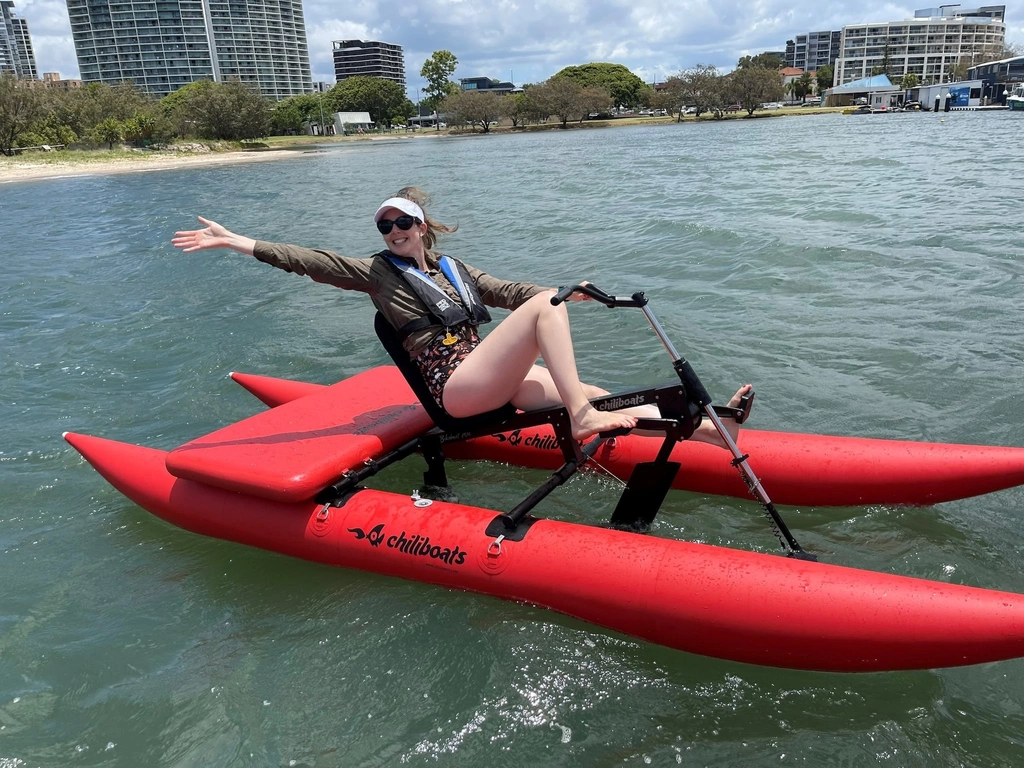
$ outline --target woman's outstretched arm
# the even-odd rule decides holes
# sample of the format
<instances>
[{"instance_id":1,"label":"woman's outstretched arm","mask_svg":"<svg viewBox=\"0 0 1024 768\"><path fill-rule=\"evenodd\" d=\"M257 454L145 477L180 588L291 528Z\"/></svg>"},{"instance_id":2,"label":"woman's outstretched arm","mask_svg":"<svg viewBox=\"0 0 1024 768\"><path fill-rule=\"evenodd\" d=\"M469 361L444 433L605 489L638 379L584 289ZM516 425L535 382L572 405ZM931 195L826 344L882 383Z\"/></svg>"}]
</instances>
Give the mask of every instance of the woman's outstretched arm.
<instances>
[{"instance_id":1,"label":"woman's outstretched arm","mask_svg":"<svg viewBox=\"0 0 1024 768\"><path fill-rule=\"evenodd\" d=\"M183 231L177 231L171 241L174 246L181 249L186 253L207 249L218 248L226 248L253 256L256 240L236 234L214 221L198 217L199 222L205 225L202 229Z\"/></svg>"}]
</instances>

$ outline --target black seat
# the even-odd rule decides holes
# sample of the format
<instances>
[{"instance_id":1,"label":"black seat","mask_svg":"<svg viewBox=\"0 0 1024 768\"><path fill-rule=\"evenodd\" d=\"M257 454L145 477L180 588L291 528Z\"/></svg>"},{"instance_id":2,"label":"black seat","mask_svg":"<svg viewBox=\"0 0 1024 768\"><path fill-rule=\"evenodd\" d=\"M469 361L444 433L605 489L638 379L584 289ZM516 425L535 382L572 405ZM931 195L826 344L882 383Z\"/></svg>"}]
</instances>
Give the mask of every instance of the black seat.
<instances>
[{"instance_id":1,"label":"black seat","mask_svg":"<svg viewBox=\"0 0 1024 768\"><path fill-rule=\"evenodd\" d=\"M429 390L418 367L411 359L396 331L381 313L377 312L374 321L375 332L386 350L435 424L446 432L452 433L471 430L490 423L499 423L517 414L515 407L510 403L491 411L465 418L457 418L450 415L437 404Z\"/></svg>"}]
</instances>

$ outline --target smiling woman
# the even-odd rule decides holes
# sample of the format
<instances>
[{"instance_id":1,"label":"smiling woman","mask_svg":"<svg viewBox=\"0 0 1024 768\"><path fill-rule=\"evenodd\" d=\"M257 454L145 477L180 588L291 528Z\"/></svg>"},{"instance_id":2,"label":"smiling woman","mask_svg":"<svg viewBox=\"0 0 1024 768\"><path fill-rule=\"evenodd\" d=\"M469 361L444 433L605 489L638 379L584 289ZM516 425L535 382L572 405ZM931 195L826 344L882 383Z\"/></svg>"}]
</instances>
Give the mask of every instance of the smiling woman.
<instances>
[{"instance_id":1,"label":"smiling woman","mask_svg":"<svg viewBox=\"0 0 1024 768\"><path fill-rule=\"evenodd\" d=\"M227 248L254 256L263 262L340 288L368 293L376 308L399 335L438 406L457 419L484 413L509 404L526 411L563 404L567 408L575 438L581 439L600 432L635 426L637 417L658 418L657 408L649 406L618 412L602 412L591 406L590 399L608 393L603 389L579 382L565 304L552 304L553 291L531 283L501 280L434 250L439 236L456 230L431 219L425 211L428 195L408 186L380 204L373 219L388 248L367 259L351 258L324 250L259 241L233 233L217 223L200 217L204 229L177 232L171 242L186 252L215 248ZM491 320L487 306L512 310L511 314L482 340L477 327ZM704 422L693 437L719 446L723 443L713 425ZM750 387L744 386L731 401L734 406ZM732 421L730 429L734 440L739 426ZM590 298L576 293L570 301ZM545 366L535 364L538 357L544 358Z\"/></svg>"}]
</instances>

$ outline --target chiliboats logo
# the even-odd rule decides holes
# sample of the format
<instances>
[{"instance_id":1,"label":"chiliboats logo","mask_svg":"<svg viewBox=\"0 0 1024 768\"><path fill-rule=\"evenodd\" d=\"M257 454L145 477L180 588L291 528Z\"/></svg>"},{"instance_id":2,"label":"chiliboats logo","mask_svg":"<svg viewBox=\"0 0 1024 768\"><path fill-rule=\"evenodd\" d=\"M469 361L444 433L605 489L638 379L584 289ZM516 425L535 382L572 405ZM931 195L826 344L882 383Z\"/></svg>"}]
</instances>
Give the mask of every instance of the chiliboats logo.
<instances>
[{"instance_id":1,"label":"chiliboats logo","mask_svg":"<svg viewBox=\"0 0 1024 768\"><path fill-rule=\"evenodd\" d=\"M521 430L515 430L507 434L500 433L495 436L499 442L506 442L513 447L532 447L544 450L557 450L559 447L557 438L553 435L549 434L529 434L524 437Z\"/></svg>"},{"instance_id":2,"label":"chiliboats logo","mask_svg":"<svg viewBox=\"0 0 1024 768\"><path fill-rule=\"evenodd\" d=\"M646 404L647 400L643 393L639 393L633 395L621 397L615 397L596 404L598 409L604 411L613 411L628 407L632 407Z\"/></svg>"},{"instance_id":3,"label":"chiliboats logo","mask_svg":"<svg viewBox=\"0 0 1024 768\"><path fill-rule=\"evenodd\" d=\"M366 531L360 528L351 528L346 530L354 535L357 540L365 540L373 547L378 547L382 544L389 549L395 549L404 554L415 557L425 557L432 560L438 560L448 565L463 565L467 554L458 545L453 548L439 546L431 543L429 536L409 535L403 530L400 534L387 536L385 532L385 524L381 523Z\"/></svg>"}]
</instances>

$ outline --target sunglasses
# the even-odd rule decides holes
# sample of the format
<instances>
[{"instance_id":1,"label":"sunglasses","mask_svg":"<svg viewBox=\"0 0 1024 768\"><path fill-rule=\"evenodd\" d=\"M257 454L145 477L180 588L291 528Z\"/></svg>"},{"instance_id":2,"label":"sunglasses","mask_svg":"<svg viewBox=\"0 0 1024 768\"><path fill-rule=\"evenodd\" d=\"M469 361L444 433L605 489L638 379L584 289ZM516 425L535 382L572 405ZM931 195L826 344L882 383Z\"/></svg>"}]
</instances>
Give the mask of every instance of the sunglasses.
<instances>
[{"instance_id":1,"label":"sunglasses","mask_svg":"<svg viewBox=\"0 0 1024 768\"><path fill-rule=\"evenodd\" d=\"M398 217L394 220L384 219L379 220L376 224L378 231L383 235L387 235L392 231L393 227L397 225L400 230L407 231L415 224L421 223L419 219L412 216L404 215Z\"/></svg>"}]
</instances>

